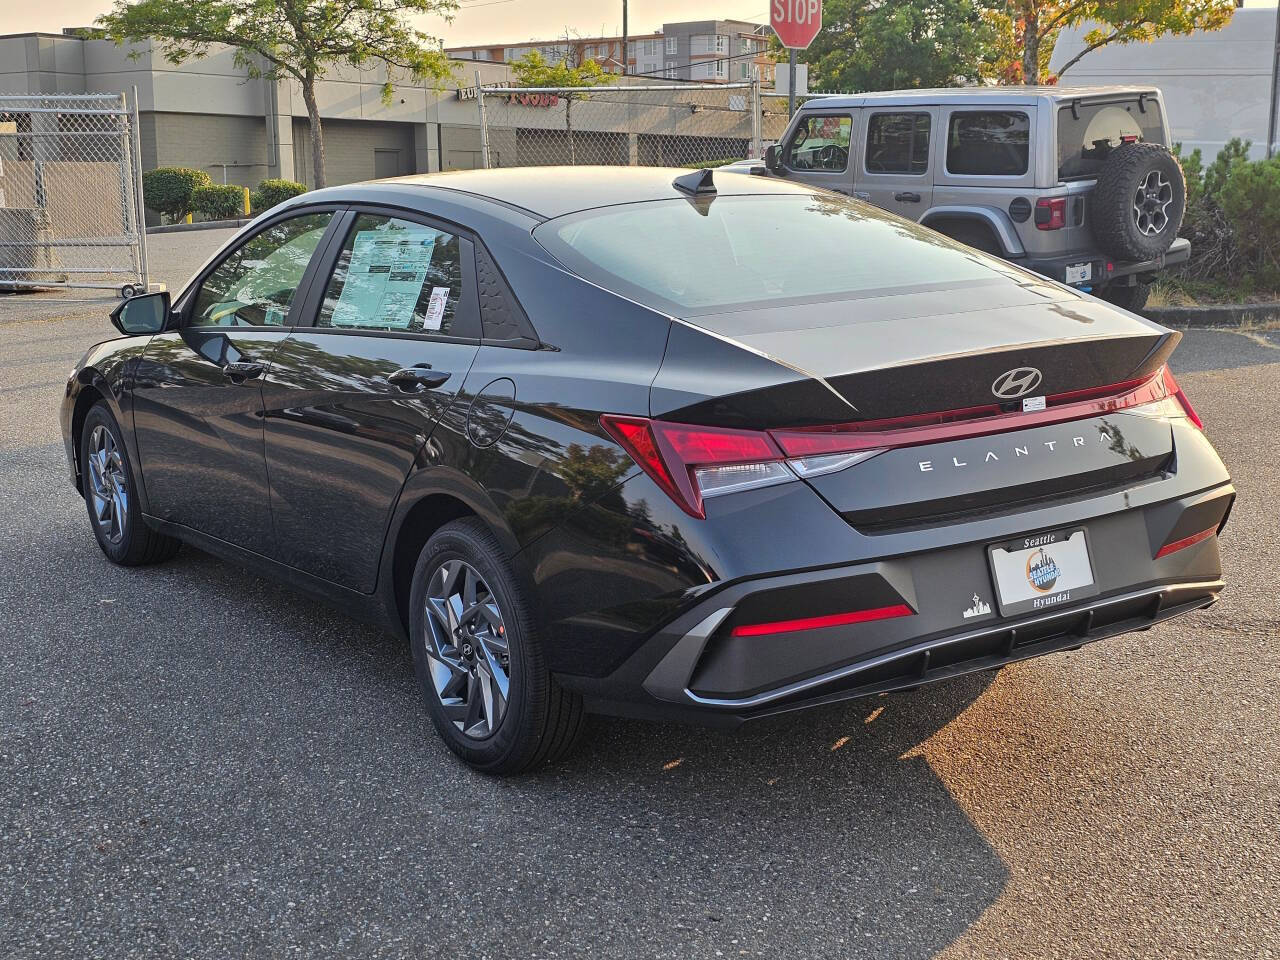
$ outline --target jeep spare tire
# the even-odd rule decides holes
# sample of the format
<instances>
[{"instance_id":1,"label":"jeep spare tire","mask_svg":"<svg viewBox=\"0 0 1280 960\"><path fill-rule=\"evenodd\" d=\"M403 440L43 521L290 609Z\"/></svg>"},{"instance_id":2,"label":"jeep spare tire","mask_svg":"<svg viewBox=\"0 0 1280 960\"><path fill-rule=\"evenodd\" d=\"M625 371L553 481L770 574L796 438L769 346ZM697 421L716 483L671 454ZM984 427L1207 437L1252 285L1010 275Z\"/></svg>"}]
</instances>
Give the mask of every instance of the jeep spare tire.
<instances>
[{"instance_id":1,"label":"jeep spare tire","mask_svg":"<svg viewBox=\"0 0 1280 960\"><path fill-rule=\"evenodd\" d=\"M1180 165L1167 148L1155 143L1129 143L1121 146L1108 156L1099 174L1095 188L1090 197L1090 221L1094 237L1103 251L1116 259L1145 261L1156 258L1167 250L1177 236L1184 215L1186 195L1185 181Z\"/></svg>"}]
</instances>

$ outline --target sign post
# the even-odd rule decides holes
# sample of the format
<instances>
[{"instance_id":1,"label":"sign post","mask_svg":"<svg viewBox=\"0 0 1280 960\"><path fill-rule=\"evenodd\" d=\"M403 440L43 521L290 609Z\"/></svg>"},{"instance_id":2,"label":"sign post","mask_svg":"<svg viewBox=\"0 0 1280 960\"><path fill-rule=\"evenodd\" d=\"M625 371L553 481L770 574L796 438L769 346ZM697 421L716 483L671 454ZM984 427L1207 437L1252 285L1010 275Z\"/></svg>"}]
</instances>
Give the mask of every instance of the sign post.
<instances>
[{"instance_id":1,"label":"sign post","mask_svg":"<svg viewBox=\"0 0 1280 960\"><path fill-rule=\"evenodd\" d=\"M770 24L783 46L789 49L789 80L788 103L789 114L794 114L796 82L796 50L808 48L822 27L822 0L772 0L770 12Z\"/></svg>"}]
</instances>

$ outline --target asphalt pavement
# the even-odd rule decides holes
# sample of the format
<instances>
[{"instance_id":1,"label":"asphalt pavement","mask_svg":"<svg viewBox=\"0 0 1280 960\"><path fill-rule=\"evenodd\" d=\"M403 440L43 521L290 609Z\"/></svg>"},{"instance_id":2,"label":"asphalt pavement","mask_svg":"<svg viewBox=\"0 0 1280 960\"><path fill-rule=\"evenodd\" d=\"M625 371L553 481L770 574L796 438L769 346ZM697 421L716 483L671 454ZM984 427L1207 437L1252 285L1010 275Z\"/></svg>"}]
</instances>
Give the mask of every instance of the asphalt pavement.
<instances>
[{"instance_id":1,"label":"asphalt pavement","mask_svg":"<svg viewBox=\"0 0 1280 960\"><path fill-rule=\"evenodd\" d=\"M468 772L437 742L420 702L409 655L394 642L275 584L187 548L165 565L123 571L101 557L67 475L55 414L64 377L88 345L111 334L102 306L73 306L0 298L0 953L5 957L805 957L1280 957L1280 636L1277 425L1280 421L1280 334L1191 330L1175 358L1180 379L1233 473L1241 494L1223 543L1228 589L1217 606L1140 633L946 684L785 718L731 733L598 719L578 754L534 776L501 781ZM152 237L152 259L159 276L175 287L227 235L213 232Z\"/></svg>"}]
</instances>

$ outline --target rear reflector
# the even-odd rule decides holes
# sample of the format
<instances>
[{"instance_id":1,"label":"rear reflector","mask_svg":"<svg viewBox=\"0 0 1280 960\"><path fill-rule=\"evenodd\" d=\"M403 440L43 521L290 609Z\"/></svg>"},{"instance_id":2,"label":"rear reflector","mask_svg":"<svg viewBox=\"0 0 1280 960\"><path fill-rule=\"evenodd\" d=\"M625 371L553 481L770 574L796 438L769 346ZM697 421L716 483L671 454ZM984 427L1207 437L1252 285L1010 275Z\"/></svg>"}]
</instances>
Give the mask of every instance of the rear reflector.
<instances>
[{"instance_id":1,"label":"rear reflector","mask_svg":"<svg viewBox=\"0 0 1280 960\"><path fill-rule=\"evenodd\" d=\"M1156 555L1157 559L1190 547L1203 541L1214 535L1218 529L1216 525L1211 528L1167 544L1160 548Z\"/></svg>"},{"instance_id":2,"label":"rear reflector","mask_svg":"<svg viewBox=\"0 0 1280 960\"><path fill-rule=\"evenodd\" d=\"M737 637L747 637L779 634L890 619L915 615L914 611L903 603L891 606L813 617L737 626L731 629L731 635Z\"/></svg>"}]
</instances>

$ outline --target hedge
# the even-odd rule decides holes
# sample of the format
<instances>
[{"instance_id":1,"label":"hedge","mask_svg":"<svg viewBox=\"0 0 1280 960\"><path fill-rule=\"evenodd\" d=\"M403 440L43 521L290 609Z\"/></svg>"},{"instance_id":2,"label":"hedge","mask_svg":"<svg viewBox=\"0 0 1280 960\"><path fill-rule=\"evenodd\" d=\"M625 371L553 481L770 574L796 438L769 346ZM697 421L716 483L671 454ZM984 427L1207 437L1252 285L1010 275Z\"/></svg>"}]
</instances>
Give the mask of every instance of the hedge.
<instances>
[{"instance_id":1,"label":"hedge","mask_svg":"<svg viewBox=\"0 0 1280 960\"><path fill-rule=\"evenodd\" d=\"M208 185L195 188L191 200L193 210L210 220L222 220L236 218L243 215L243 188L236 185Z\"/></svg>"},{"instance_id":2,"label":"hedge","mask_svg":"<svg viewBox=\"0 0 1280 960\"><path fill-rule=\"evenodd\" d=\"M148 171L142 175L145 206L176 221L183 219L193 211L192 196L195 189L212 185L211 177L205 171L178 167L165 167Z\"/></svg>"},{"instance_id":3,"label":"hedge","mask_svg":"<svg viewBox=\"0 0 1280 960\"><path fill-rule=\"evenodd\" d=\"M262 181L251 196L252 207L255 213L259 213L307 191L306 185L285 179L267 179Z\"/></svg>"}]
</instances>

